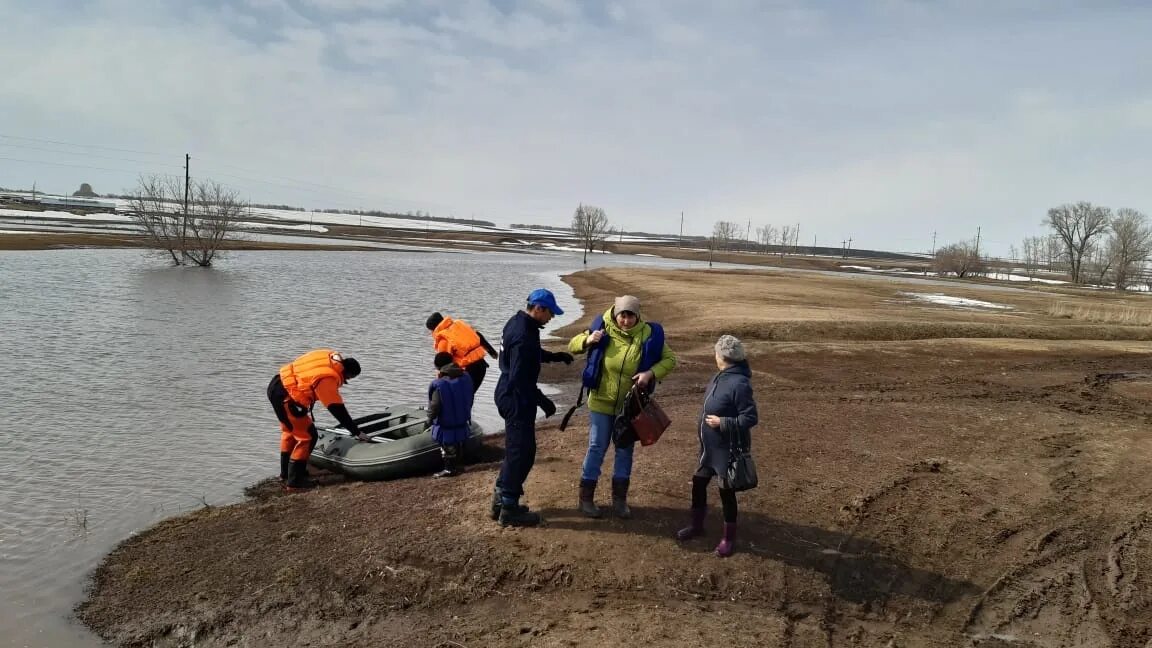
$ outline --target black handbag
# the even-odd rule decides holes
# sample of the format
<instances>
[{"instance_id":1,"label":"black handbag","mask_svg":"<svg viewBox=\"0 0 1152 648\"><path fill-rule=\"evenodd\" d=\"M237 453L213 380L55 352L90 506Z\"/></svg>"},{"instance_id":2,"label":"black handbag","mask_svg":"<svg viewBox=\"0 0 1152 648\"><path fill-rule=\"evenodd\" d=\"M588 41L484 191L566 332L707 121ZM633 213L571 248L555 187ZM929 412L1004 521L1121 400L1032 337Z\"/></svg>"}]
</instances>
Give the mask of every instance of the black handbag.
<instances>
[{"instance_id":1,"label":"black handbag","mask_svg":"<svg viewBox=\"0 0 1152 648\"><path fill-rule=\"evenodd\" d=\"M758 478L755 464L749 450L740 444L732 444L730 456L726 472L723 478L724 488L737 492L755 489L758 485ZM741 436L738 429L733 436Z\"/></svg>"}]
</instances>

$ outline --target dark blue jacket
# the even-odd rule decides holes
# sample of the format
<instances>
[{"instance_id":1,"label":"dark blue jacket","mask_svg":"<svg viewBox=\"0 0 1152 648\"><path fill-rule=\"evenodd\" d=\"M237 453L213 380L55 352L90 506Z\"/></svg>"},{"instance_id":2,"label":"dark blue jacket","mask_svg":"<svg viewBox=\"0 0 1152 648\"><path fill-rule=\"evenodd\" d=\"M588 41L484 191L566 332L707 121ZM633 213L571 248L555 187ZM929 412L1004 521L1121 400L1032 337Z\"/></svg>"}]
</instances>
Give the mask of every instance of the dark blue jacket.
<instances>
[{"instance_id":1,"label":"dark blue jacket","mask_svg":"<svg viewBox=\"0 0 1152 648\"><path fill-rule=\"evenodd\" d=\"M494 399L500 416L505 419L524 420L530 421L535 419L537 406L546 398L537 386L542 362L558 361L557 354L543 350L540 341L540 331L544 326L524 311L518 311L505 325L502 336L502 348L499 358L501 374L495 387Z\"/></svg>"},{"instance_id":2,"label":"dark blue jacket","mask_svg":"<svg viewBox=\"0 0 1152 648\"><path fill-rule=\"evenodd\" d=\"M744 361L720 371L711 380L706 391L704 404L698 423L700 446L700 467L707 467L717 474L724 476L731 450L731 443L734 439L747 449L751 449L751 429L758 424L758 411L751 384L751 372L748 363ZM714 429L704 423L705 415L716 415L722 419L720 428Z\"/></svg>"},{"instance_id":3,"label":"dark blue jacket","mask_svg":"<svg viewBox=\"0 0 1152 648\"><path fill-rule=\"evenodd\" d=\"M473 383L471 377L454 364L450 364L441 371L441 376L429 385L429 415L431 419L431 434L434 441L444 445L451 445L463 443L468 439L470 429L469 425L473 403Z\"/></svg>"}]
</instances>

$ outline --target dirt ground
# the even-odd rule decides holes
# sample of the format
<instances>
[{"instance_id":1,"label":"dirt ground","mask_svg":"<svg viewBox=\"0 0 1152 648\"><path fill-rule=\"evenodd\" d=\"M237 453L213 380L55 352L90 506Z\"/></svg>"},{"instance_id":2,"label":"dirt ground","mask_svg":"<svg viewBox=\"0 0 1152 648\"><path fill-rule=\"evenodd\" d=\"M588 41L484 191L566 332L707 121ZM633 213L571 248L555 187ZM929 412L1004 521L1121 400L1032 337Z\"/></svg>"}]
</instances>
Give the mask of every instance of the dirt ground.
<instances>
[{"instance_id":1,"label":"dirt ground","mask_svg":"<svg viewBox=\"0 0 1152 648\"><path fill-rule=\"evenodd\" d=\"M675 648L706 646L1068 646L1142 648L1152 645L1152 480L1146 479L1152 458L1152 371L1146 327L1109 326L1048 315L1050 294L974 293L970 296L1015 307L995 312L914 303L900 293L923 288L803 274L602 270L568 278L593 314L623 291L641 295L646 316L663 321L681 364L657 392L674 423L658 444L637 451L632 500L636 519L585 520L574 511L579 468L586 445L586 410L562 433L555 417L539 425L540 456L527 484L526 502L547 518L540 529L504 529L487 518L487 505L498 466L500 439L456 480L411 479L384 483L344 483L332 476L316 492L282 497L268 482L254 486L251 501L169 520L121 544L95 573L90 597L77 612L98 633L120 646L660 646ZM689 480L697 458L696 418L712 365L711 342L721 331L735 331L748 342L761 418L752 446L762 478L759 489L741 494L737 554L725 560L712 555L720 524L718 506L710 511L707 538L680 545L671 536L686 520ZM548 367L545 378L566 386L560 409L572 401L577 367ZM1091 303L1101 298L1087 294L1059 297ZM961 287L931 291L965 296Z\"/></svg>"}]
</instances>

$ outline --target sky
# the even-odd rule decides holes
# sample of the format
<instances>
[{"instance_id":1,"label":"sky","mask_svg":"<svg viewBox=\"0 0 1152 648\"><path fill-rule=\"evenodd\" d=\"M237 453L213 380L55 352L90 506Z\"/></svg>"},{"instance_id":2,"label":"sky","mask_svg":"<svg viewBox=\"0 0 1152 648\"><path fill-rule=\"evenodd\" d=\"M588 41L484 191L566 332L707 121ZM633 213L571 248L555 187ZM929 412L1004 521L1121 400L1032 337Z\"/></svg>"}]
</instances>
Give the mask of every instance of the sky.
<instances>
[{"instance_id":1,"label":"sky","mask_svg":"<svg viewBox=\"0 0 1152 648\"><path fill-rule=\"evenodd\" d=\"M1043 234L1047 208L1079 200L1152 212L1152 3L1042 0L715 0L156 0L0 0L0 186L70 193L87 181L99 193L130 191L141 174L183 174L184 154L191 155L191 176L224 182L250 200L305 207L413 211L506 223L567 224L580 202L601 206L614 227L663 233L684 233L707 236L721 219L753 232L760 226L800 226L800 243L919 252L981 235L981 249L1004 256L1025 237Z\"/></svg>"}]
</instances>

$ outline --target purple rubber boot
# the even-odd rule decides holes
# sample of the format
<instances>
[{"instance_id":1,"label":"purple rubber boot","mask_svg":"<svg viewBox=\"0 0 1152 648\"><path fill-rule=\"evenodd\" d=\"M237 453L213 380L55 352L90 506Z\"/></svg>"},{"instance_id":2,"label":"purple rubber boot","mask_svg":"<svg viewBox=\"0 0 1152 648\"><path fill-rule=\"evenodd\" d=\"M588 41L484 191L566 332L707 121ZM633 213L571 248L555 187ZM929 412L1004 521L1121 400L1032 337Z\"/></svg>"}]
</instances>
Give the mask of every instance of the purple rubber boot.
<instances>
[{"instance_id":1,"label":"purple rubber boot","mask_svg":"<svg viewBox=\"0 0 1152 648\"><path fill-rule=\"evenodd\" d=\"M734 552L734 545L736 533L736 523L725 523L723 526L723 535L721 540L715 550L716 555L723 557L730 557Z\"/></svg>"},{"instance_id":2,"label":"purple rubber boot","mask_svg":"<svg viewBox=\"0 0 1152 648\"><path fill-rule=\"evenodd\" d=\"M704 534L704 521L707 509L705 508L691 508L691 521L689 526L681 529L676 532L676 538L680 541L686 541Z\"/></svg>"}]
</instances>

